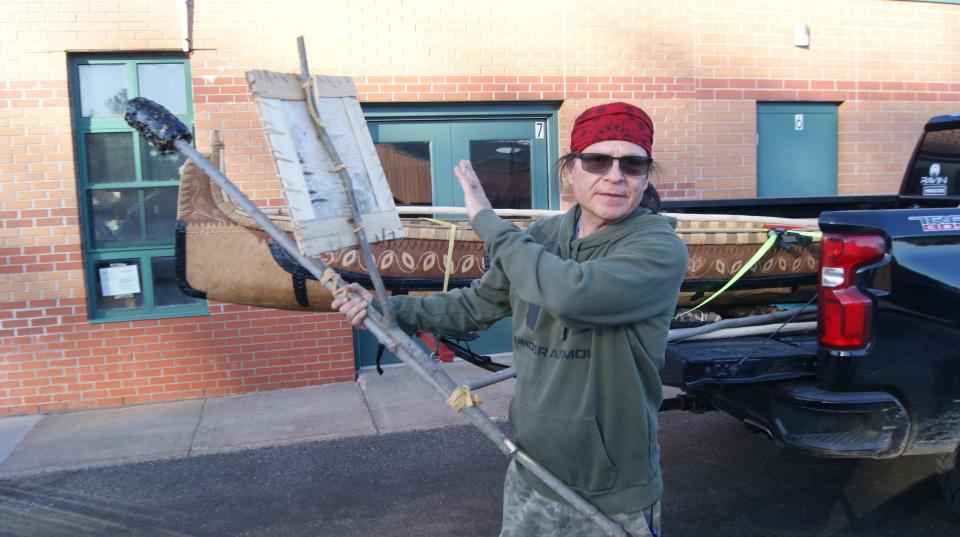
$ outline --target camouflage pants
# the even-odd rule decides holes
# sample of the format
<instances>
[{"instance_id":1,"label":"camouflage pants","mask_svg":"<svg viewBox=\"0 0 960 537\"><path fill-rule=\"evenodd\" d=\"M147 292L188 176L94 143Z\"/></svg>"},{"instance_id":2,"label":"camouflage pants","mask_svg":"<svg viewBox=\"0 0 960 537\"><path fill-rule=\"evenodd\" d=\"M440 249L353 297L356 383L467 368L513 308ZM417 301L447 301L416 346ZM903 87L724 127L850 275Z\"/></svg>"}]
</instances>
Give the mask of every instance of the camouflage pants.
<instances>
[{"instance_id":1,"label":"camouflage pants","mask_svg":"<svg viewBox=\"0 0 960 537\"><path fill-rule=\"evenodd\" d=\"M553 501L530 488L519 474L515 466L517 462L511 462L507 472L504 486L503 515L502 528L499 537L532 537L547 536L570 537L604 537L601 528L582 515L571 506ZM630 537L660 537L660 505L659 501L644 509L631 513L608 515L615 521L621 525Z\"/></svg>"}]
</instances>

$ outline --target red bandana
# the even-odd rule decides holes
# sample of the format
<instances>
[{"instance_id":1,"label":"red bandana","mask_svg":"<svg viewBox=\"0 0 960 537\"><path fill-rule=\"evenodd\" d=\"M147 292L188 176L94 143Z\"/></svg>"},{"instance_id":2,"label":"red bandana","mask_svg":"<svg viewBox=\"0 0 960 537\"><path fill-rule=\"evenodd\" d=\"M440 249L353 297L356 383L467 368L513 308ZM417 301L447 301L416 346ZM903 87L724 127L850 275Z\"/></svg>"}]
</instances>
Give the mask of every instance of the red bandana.
<instances>
[{"instance_id":1,"label":"red bandana","mask_svg":"<svg viewBox=\"0 0 960 537\"><path fill-rule=\"evenodd\" d=\"M622 102L615 102L590 108L583 112L575 121L571 136L571 151L579 153L592 144L603 141L614 140L621 140L631 142L641 147L651 156L654 129L652 121L644 111L633 105Z\"/></svg>"}]
</instances>

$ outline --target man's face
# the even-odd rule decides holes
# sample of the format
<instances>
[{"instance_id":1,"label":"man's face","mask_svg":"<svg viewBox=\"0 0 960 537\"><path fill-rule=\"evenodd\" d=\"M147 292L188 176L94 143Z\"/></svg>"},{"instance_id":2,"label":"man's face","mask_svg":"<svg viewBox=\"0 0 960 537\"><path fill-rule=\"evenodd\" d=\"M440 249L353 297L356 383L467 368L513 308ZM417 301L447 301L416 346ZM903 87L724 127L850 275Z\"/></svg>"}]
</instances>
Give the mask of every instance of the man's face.
<instances>
[{"instance_id":1,"label":"man's face","mask_svg":"<svg viewBox=\"0 0 960 537\"><path fill-rule=\"evenodd\" d=\"M584 169L582 159L576 158L571 168L570 179L573 199L581 205L581 237L603 227L616 223L631 213L639 206L648 183L648 174L630 175L623 173L620 161L614 160L609 169L601 173L592 173ZM580 154L601 154L616 157L634 156L646 158L647 154L643 148L631 142L617 140L597 142L584 149Z\"/></svg>"}]
</instances>

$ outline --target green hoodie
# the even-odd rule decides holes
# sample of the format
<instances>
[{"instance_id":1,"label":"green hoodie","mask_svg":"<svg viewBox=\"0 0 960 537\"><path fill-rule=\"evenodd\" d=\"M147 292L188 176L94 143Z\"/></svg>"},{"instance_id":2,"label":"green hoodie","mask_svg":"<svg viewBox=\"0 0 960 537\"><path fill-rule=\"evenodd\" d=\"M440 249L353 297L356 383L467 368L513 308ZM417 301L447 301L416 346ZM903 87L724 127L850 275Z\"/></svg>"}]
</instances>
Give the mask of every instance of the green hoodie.
<instances>
[{"instance_id":1,"label":"green hoodie","mask_svg":"<svg viewBox=\"0 0 960 537\"><path fill-rule=\"evenodd\" d=\"M662 493L657 440L657 414L663 396L658 371L663 364L667 332L687 262L686 246L674 232L675 221L640 207L617 224L605 227L582 239L571 240L580 209L576 205L565 213L535 223L525 233L487 209L476 215L472 223L493 263L487 273L470 287L425 297L394 297L399 324L406 330L470 331L483 329L499 318L513 314L514 355L518 376L509 412L519 447L607 514L635 512L653 503ZM520 465L521 474L538 492L558 501L563 500Z\"/></svg>"}]
</instances>

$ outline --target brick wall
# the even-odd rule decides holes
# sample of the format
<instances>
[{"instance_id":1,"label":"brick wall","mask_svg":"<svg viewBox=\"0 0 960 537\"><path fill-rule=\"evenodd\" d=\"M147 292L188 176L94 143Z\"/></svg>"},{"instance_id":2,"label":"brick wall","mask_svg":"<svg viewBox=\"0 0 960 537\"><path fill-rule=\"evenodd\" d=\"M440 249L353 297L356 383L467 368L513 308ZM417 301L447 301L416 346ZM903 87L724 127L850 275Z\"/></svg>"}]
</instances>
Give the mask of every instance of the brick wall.
<instances>
[{"instance_id":1,"label":"brick wall","mask_svg":"<svg viewBox=\"0 0 960 537\"><path fill-rule=\"evenodd\" d=\"M665 170L655 181L666 197L698 199L754 196L756 188L756 101L839 101L839 189L842 194L894 193L920 127L929 116L960 109L960 36L945 30L960 24L960 5L885 0L748 1L744 0L529 1L479 0L469 2L378 0L270 4L251 0L193 0L191 54L197 144L204 150L211 129L224 133L227 175L262 206L283 205L278 182L244 79L245 69L299 70L295 38L304 34L313 73L354 76L364 101L560 101L560 149L567 147L569 127L580 110L611 99L632 101L650 112L658 129L654 154ZM0 414L49 411L213 395L352 379L353 367L349 328L334 315L290 313L211 303L208 317L92 324L87 321L67 80L67 52L180 51L185 22L179 1L4 0L0 10ZM810 49L792 46L796 23L810 26Z\"/></svg>"},{"instance_id":2,"label":"brick wall","mask_svg":"<svg viewBox=\"0 0 960 537\"><path fill-rule=\"evenodd\" d=\"M59 1L21 2L6 0L0 8L0 202L0 415L132 404L351 380L355 372L349 326L332 314L302 314L211 303L208 316L89 324L87 316L67 79L67 51L176 51L181 49L182 15L179 2L119 2ZM247 134L231 141L228 172L240 179L247 191L263 205L279 205L279 190L270 157L266 155L258 118L252 113L240 66L211 86L201 70L195 72L197 130L202 144L211 128Z\"/></svg>"}]
</instances>

